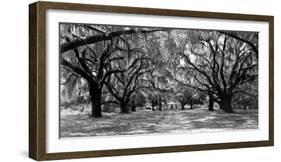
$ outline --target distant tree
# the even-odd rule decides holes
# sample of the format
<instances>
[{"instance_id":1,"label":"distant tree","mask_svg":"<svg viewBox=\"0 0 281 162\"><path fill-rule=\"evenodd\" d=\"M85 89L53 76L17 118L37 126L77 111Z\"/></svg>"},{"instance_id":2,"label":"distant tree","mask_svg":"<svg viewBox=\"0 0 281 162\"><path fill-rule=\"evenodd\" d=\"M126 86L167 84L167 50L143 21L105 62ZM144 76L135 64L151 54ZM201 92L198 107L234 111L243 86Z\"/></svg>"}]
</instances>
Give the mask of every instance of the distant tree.
<instances>
[{"instance_id":1,"label":"distant tree","mask_svg":"<svg viewBox=\"0 0 281 162\"><path fill-rule=\"evenodd\" d=\"M157 106L158 106L158 110L161 111L163 110L163 107L166 102L165 99L166 99L166 95L165 93L161 93L156 91L153 91L149 93L148 99L151 104L152 110L153 111L157 110L154 108Z\"/></svg>"},{"instance_id":2,"label":"distant tree","mask_svg":"<svg viewBox=\"0 0 281 162\"><path fill-rule=\"evenodd\" d=\"M138 56L131 56L118 61L119 62L118 66L122 66L124 67L121 67L127 69L123 72L113 75L110 77L108 79L105 83L109 91L120 105L121 111L123 113L128 113L129 111L129 107L128 107L133 94L142 89L149 88L150 88L147 82L143 77L146 73L150 71L149 67L150 63L149 62L149 58L145 56L140 55ZM130 52L134 52L131 49Z\"/></svg>"},{"instance_id":3,"label":"distant tree","mask_svg":"<svg viewBox=\"0 0 281 162\"><path fill-rule=\"evenodd\" d=\"M130 104L141 107L145 106L146 100L146 99L143 92L141 90L136 92L132 95L131 96L131 100L130 98L131 103Z\"/></svg>"},{"instance_id":4,"label":"distant tree","mask_svg":"<svg viewBox=\"0 0 281 162\"><path fill-rule=\"evenodd\" d=\"M180 102L181 106L181 110L184 110L185 105L187 105L187 103L190 107L190 109L193 109L193 105L195 104L199 104L202 103L200 96L200 94L194 89L190 88L186 88L182 93L179 93L176 95L176 99Z\"/></svg>"},{"instance_id":5,"label":"distant tree","mask_svg":"<svg viewBox=\"0 0 281 162\"><path fill-rule=\"evenodd\" d=\"M258 82L257 80L253 82L255 83L247 84L246 84L237 88L233 97L233 102L236 107L242 106L242 108L246 110L247 109L249 108L253 109L257 109L258 107Z\"/></svg>"}]
</instances>

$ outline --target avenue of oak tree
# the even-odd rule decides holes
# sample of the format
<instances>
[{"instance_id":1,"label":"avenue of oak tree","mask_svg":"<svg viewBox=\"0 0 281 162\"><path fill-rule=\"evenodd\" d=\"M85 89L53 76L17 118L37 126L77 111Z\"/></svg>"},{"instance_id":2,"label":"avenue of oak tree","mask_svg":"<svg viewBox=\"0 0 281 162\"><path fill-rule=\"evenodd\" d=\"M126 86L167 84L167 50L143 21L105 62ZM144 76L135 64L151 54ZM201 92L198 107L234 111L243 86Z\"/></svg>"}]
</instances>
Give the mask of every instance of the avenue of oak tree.
<instances>
[{"instance_id":1,"label":"avenue of oak tree","mask_svg":"<svg viewBox=\"0 0 281 162\"><path fill-rule=\"evenodd\" d=\"M60 110L78 108L81 113L88 106L92 119L101 118L106 112L118 112L115 117L126 114L137 117L138 111L149 112L150 117L160 111L177 111L186 113L196 111L196 107L200 107L206 115L217 110L222 114L235 114L243 110L253 109L258 110L258 32L199 30L191 29L156 28L81 24L60 23L60 106Z\"/></svg>"}]
</instances>

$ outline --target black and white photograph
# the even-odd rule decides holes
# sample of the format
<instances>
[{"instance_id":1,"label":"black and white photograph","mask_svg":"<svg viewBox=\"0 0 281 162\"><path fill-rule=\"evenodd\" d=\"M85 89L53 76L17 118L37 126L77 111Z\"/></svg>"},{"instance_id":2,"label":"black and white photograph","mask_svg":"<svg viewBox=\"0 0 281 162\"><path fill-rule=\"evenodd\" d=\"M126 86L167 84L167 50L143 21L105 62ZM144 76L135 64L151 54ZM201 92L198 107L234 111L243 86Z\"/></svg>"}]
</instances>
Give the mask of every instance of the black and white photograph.
<instances>
[{"instance_id":1,"label":"black and white photograph","mask_svg":"<svg viewBox=\"0 0 281 162\"><path fill-rule=\"evenodd\" d=\"M133 135L161 134L184 133L182 134L253 130L259 128L258 115L258 77L259 33L255 31L241 31L177 28L96 24L59 22L59 50L58 54L59 60L59 134L61 138Z\"/></svg>"}]
</instances>

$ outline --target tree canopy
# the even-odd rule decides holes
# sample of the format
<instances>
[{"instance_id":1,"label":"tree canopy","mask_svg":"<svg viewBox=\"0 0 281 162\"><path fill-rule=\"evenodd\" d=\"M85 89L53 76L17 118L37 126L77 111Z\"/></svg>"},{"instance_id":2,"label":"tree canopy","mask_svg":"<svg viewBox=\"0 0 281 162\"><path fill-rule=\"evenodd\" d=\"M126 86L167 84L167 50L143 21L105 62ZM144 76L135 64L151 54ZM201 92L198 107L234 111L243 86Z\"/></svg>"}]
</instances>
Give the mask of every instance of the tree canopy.
<instances>
[{"instance_id":1,"label":"tree canopy","mask_svg":"<svg viewBox=\"0 0 281 162\"><path fill-rule=\"evenodd\" d=\"M169 105L169 102L179 103L184 111L184 106L188 104L192 110L194 104L208 104L208 110L213 111L213 106L216 102L221 109L228 113L233 112L233 103L245 105L245 100L255 100L257 96L258 62L258 33L253 32L231 31L198 30L192 29L177 29L100 25L78 24L60 23L60 87L65 90L61 96L72 94L74 90L82 92L76 93L76 97L80 95L87 96L89 104L91 103L93 117L101 117L103 106L107 104L113 104L120 109L120 113L128 113L132 111L136 111L137 99L145 102L142 106L151 105L153 111L156 105L161 112L164 105ZM240 98L236 95L240 93Z\"/></svg>"}]
</instances>

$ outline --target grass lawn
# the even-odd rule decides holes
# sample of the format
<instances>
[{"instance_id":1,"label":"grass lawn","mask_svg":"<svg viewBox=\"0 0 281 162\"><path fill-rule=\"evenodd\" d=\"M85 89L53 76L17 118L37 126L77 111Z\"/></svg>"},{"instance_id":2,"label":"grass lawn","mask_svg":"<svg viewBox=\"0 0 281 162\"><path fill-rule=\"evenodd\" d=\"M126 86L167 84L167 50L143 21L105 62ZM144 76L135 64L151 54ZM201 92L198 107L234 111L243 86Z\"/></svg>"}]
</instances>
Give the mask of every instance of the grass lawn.
<instances>
[{"instance_id":1,"label":"grass lawn","mask_svg":"<svg viewBox=\"0 0 281 162\"><path fill-rule=\"evenodd\" d=\"M93 118L88 114L67 114L61 115L60 127L61 137L76 137L114 135L150 134L153 133L181 133L204 132L213 132L230 130L251 129L258 129L258 110L250 110L246 111L242 110L236 110L236 113L232 114L227 114L219 110L212 112L207 111L206 108L196 108L198 109L180 111L180 110L151 111L147 110L142 110L128 114L110 113L103 113L103 118Z\"/></svg>"}]
</instances>

